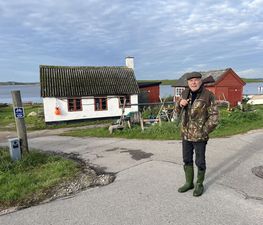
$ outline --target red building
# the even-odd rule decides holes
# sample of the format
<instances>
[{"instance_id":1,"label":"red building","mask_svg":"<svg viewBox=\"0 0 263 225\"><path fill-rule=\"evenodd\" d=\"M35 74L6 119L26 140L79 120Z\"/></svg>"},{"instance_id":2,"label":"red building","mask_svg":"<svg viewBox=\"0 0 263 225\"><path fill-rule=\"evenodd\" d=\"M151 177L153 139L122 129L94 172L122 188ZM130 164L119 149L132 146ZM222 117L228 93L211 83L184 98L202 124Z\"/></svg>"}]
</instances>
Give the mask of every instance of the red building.
<instances>
[{"instance_id":1,"label":"red building","mask_svg":"<svg viewBox=\"0 0 263 225\"><path fill-rule=\"evenodd\" d=\"M203 72L199 72L202 74L202 79L204 79L210 76L213 78L214 82L206 84L205 85L206 88L215 94L217 100L226 101L228 101L232 107L237 106L238 102L242 102L243 92L243 87L246 83L230 68L226 68L228 69L220 70L216 70ZM175 87L175 97L179 96L186 86L187 86L186 75L184 74L176 83L176 84L172 86Z\"/></svg>"},{"instance_id":2,"label":"red building","mask_svg":"<svg viewBox=\"0 0 263 225\"><path fill-rule=\"evenodd\" d=\"M138 84L140 92L138 98L139 103L153 103L160 102L160 86L161 82L138 82Z\"/></svg>"}]
</instances>

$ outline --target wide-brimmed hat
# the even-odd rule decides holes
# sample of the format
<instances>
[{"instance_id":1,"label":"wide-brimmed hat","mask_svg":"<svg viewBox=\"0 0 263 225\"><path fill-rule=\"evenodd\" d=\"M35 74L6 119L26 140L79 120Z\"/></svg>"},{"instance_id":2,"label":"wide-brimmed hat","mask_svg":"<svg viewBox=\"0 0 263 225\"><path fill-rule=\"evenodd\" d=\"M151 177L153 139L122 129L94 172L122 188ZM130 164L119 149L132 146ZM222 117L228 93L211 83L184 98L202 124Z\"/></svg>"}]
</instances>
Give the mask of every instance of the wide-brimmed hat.
<instances>
[{"instance_id":1,"label":"wide-brimmed hat","mask_svg":"<svg viewBox=\"0 0 263 225\"><path fill-rule=\"evenodd\" d=\"M186 80L189 80L193 78L201 78L202 77L201 73L197 72L192 72L190 73L186 73Z\"/></svg>"}]
</instances>

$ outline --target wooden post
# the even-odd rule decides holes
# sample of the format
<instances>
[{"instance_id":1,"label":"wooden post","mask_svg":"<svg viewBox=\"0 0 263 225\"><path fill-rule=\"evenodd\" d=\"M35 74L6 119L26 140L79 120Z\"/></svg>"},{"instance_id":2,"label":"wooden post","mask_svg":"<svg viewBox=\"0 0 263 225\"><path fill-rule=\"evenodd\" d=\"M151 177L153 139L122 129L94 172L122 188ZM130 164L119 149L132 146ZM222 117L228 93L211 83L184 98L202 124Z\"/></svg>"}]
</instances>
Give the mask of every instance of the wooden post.
<instances>
[{"instance_id":1,"label":"wooden post","mask_svg":"<svg viewBox=\"0 0 263 225\"><path fill-rule=\"evenodd\" d=\"M143 119L140 113L140 120L141 130L144 131L144 124Z\"/></svg>"},{"instance_id":2,"label":"wooden post","mask_svg":"<svg viewBox=\"0 0 263 225\"><path fill-rule=\"evenodd\" d=\"M24 111L22 110L22 113L17 113L18 112L17 109L22 109L23 109L22 104L20 92L19 90L14 90L16 91L11 91L12 95L13 103L13 108L15 119L17 132L18 138L19 138L21 143L20 143L22 154L27 153L29 153L28 146L27 134L26 129L24 117ZM21 112L21 110L19 111Z\"/></svg>"},{"instance_id":3,"label":"wooden post","mask_svg":"<svg viewBox=\"0 0 263 225\"><path fill-rule=\"evenodd\" d=\"M230 111L231 110L231 106L229 100L227 103L227 110Z\"/></svg>"},{"instance_id":4,"label":"wooden post","mask_svg":"<svg viewBox=\"0 0 263 225\"><path fill-rule=\"evenodd\" d=\"M124 97L124 100L122 109L122 113L120 118L119 125L123 125L124 120L124 116L126 104L126 97Z\"/></svg>"}]
</instances>

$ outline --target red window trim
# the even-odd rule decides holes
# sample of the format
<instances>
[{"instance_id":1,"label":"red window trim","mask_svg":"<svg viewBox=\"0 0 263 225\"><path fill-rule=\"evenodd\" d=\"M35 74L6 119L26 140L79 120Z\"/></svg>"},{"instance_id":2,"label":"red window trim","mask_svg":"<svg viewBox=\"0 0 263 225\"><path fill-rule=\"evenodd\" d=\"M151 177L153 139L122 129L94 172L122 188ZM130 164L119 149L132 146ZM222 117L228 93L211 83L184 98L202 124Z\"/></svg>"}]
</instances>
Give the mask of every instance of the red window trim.
<instances>
[{"instance_id":1,"label":"red window trim","mask_svg":"<svg viewBox=\"0 0 263 225\"><path fill-rule=\"evenodd\" d=\"M67 100L68 106L68 112L72 112L81 111L83 110L82 103L82 98L69 98L67 99L68 101ZM73 110L70 110L69 106L69 100L72 100L73 100L74 108ZM75 109L77 108L76 105L77 105L76 102L78 100L80 100L80 107L81 105L80 109Z\"/></svg>"},{"instance_id":2,"label":"red window trim","mask_svg":"<svg viewBox=\"0 0 263 225\"><path fill-rule=\"evenodd\" d=\"M106 111L108 110L108 101L107 97L94 97L94 111ZM102 109L102 99L106 99L106 109ZM100 109L98 110L96 108L96 99L100 99L99 103L100 105Z\"/></svg>"}]
</instances>

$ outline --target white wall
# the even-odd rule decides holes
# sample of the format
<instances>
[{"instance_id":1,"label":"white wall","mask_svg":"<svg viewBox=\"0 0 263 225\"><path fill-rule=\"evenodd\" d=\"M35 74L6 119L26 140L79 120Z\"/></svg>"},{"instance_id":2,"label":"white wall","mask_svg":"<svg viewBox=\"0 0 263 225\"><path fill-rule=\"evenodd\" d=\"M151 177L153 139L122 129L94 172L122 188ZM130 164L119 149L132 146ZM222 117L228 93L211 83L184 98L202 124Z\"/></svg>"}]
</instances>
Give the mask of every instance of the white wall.
<instances>
[{"instance_id":1,"label":"white wall","mask_svg":"<svg viewBox=\"0 0 263 225\"><path fill-rule=\"evenodd\" d=\"M67 99L47 98L43 98L44 114L45 118L45 122L65 121L82 119L101 118L114 117L121 116L122 110L119 106L119 98L116 96L108 96L108 109L104 111L95 111L94 106L94 97L82 97L82 111L68 112L68 103ZM131 104L135 104L129 108L125 108L125 116L130 112L138 112L138 95L131 95ZM61 111L61 115L55 115L55 107L59 107Z\"/></svg>"}]
</instances>

